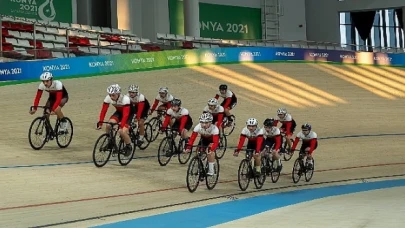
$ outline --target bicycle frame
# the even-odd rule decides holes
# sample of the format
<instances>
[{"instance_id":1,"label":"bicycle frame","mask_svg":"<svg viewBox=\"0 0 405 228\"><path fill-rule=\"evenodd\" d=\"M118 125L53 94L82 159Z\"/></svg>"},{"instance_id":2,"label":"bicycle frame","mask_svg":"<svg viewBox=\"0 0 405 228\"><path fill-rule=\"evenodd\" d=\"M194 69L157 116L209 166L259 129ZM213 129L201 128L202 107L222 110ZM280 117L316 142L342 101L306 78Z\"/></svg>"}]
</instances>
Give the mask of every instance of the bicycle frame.
<instances>
[{"instance_id":1,"label":"bicycle frame","mask_svg":"<svg viewBox=\"0 0 405 228\"><path fill-rule=\"evenodd\" d=\"M50 123L50 118L49 118L51 114L50 115L51 110L50 107L46 106L31 106L30 109L31 112L34 108L41 108L43 109L43 113L42 116L45 120L45 125L47 132L47 137L53 137L55 136L54 129L56 129L59 122L59 120L57 117L55 125L53 128L51 122Z\"/></svg>"}]
</instances>

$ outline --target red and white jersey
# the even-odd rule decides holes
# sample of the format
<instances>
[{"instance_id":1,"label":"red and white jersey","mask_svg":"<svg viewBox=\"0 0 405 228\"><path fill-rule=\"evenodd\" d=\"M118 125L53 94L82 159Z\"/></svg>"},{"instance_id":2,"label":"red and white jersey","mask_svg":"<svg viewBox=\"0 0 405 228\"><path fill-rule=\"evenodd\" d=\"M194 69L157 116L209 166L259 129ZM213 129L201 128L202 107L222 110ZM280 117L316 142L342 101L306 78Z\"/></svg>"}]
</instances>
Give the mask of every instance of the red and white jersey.
<instances>
[{"instance_id":1,"label":"red and white jersey","mask_svg":"<svg viewBox=\"0 0 405 228\"><path fill-rule=\"evenodd\" d=\"M250 140L250 139L254 139L256 138L264 135L263 129L261 128L256 128L256 130L252 132L246 127L245 126L242 130L241 135L244 136Z\"/></svg>"},{"instance_id":2,"label":"red and white jersey","mask_svg":"<svg viewBox=\"0 0 405 228\"><path fill-rule=\"evenodd\" d=\"M113 105L117 110L121 110L123 107L131 104L131 100L130 99L127 95L123 95L121 94L117 100L118 101L113 101L109 95L106 96L104 100L104 103Z\"/></svg>"},{"instance_id":3,"label":"red and white jersey","mask_svg":"<svg viewBox=\"0 0 405 228\"><path fill-rule=\"evenodd\" d=\"M221 97L225 99L228 98L232 98L234 94L233 93L231 90L227 90L225 93L225 94L218 93L217 96Z\"/></svg>"},{"instance_id":4,"label":"red and white jersey","mask_svg":"<svg viewBox=\"0 0 405 228\"><path fill-rule=\"evenodd\" d=\"M171 108L167 110L166 115L168 115L172 117L172 118L179 119L183 116L187 116L189 115L189 111L186 108L180 107L181 108L177 111L179 112L174 112Z\"/></svg>"},{"instance_id":5,"label":"red and white jersey","mask_svg":"<svg viewBox=\"0 0 405 228\"><path fill-rule=\"evenodd\" d=\"M63 90L63 85L61 81L57 80L54 80L53 79L52 84L49 88L44 85L45 84L41 82L38 88L38 90L41 90L46 91L50 93L53 93L54 92Z\"/></svg>"},{"instance_id":6,"label":"red and white jersey","mask_svg":"<svg viewBox=\"0 0 405 228\"><path fill-rule=\"evenodd\" d=\"M197 125L196 125L193 131L194 132L199 133L201 137L205 138L209 138L213 136L214 135L219 135L219 130L217 126L213 124L208 128L206 129L202 128L200 123Z\"/></svg>"},{"instance_id":7,"label":"red and white jersey","mask_svg":"<svg viewBox=\"0 0 405 228\"><path fill-rule=\"evenodd\" d=\"M313 139L317 139L317 134L313 131L312 131L307 135L303 134L302 131L298 133L296 137L303 141L303 142L312 140Z\"/></svg>"},{"instance_id":8,"label":"red and white jersey","mask_svg":"<svg viewBox=\"0 0 405 228\"><path fill-rule=\"evenodd\" d=\"M266 138L269 137L271 138L276 136L281 135L280 129L276 127L273 126L273 128L272 126L269 132L267 131L266 130L264 127L262 128L263 132L263 134Z\"/></svg>"},{"instance_id":9,"label":"red and white jersey","mask_svg":"<svg viewBox=\"0 0 405 228\"><path fill-rule=\"evenodd\" d=\"M221 113L224 113L224 109L221 105L217 105L217 106L214 110L210 110L208 104L203 110L203 112L207 112L211 113L214 117L215 116Z\"/></svg>"},{"instance_id":10,"label":"red and white jersey","mask_svg":"<svg viewBox=\"0 0 405 228\"><path fill-rule=\"evenodd\" d=\"M167 94L166 97L162 98L161 98L159 94L158 94L155 99L158 101L163 103L164 104L171 102L174 98L171 94Z\"/></svg>"},{"instance_id":11,"label":"red and white jersey","mask_svg":"<svg viewBox=\"0 0 405 228\"><path fill-rule=\"evenodd\" d=\"M285 122L289 122L294 120L293 119L291 115L292 114L287 113L284 117L285 118L280 119L280 118L281 117L277 116L275 118L274 117L275 121L280 121L281 123Z\"/></svg>"},{"instance_id":12,"label":"red and white jersey","mask_svg":"<svg viewBox=\"0 0 405 228\"><path fill-rule=\"evenodd\" d=\"M139 94L133 98L128 95L130 94L126 95L130 98L131 104L136 104L141 102L145 102L146 99L144 95L142 94L137 93Z\"/></svg>"}]
</instances>

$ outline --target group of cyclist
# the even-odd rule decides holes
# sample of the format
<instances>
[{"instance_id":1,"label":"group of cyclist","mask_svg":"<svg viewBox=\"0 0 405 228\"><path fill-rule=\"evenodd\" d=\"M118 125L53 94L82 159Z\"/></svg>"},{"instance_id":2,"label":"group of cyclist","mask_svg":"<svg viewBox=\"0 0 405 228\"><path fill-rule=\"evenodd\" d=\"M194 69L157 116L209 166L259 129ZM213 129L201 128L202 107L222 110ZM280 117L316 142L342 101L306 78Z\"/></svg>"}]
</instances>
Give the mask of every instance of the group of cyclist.
<instances>
[{"instance_id":1,"label":"group of cyclist","mask_svg":"<svg viewBox=\"0 0 405 228\"><path fill-rule=\"evenodd\" d=\"M141 93L138 85L129 85L127 94L123 94L121 88L117 83L107 87L107 95L104 100L97 125L97 129L101 129L109 106L112 105L116 109L107 122L120 124L119 134L125 143L124 153L130 153L132 149L131 140L129 136L129 128L134 121L139 125L139 145L145 141L145 121L154 111L165 112L165 117L160 131L164 132L169 125L171 129L176 129L185 142L184 154L190 152L197 137L201 135L199 146L207 148L207 155L209 167L207 175L214 175L215 152L219 144L219 139L222 128L232 124L231 111L237 104L237 97L225 84L219 85L219 91L214 98L209 99L199 118L199 122L194 128L189 138L189 132L193 126L193 121L188 110L182 106L182 101L170 94L167 87L160 87L151 107L146 97ZM277 162L279 172L282 168L280 157L281 141L281 134L284 133L290 150L282 152L292 153L301 139L303 143L300 149L300 153L307 153L308 166L312 166L312 153L318 147L317 136L310 124L306 123L301 126L301 131L296 135L295 140L291 142L297 124L289 112L284 108L278 108L276 118L266 118L261 129L257 118L249 118L246 122L246 126L242 129L237 147L234 152L234 156L238 156L247 138L247 148L255 151L254 157L255 163L255 174L260 176L261 155L266 148L270 148L271 155ZM34 102L34 107L38 106L43 91L49 92L49 97L46 104L49 108L49 114L56 114L58 119L63 120L62 107L67 103L69 98L67 90L59 80L54 80L51 72L43 72L40 77L41 81ZM65 122L61 122L59 129L63 130L67 127ZM219 104L218 98L223 98L223 102ZM35 108L29 112L34 115ZM106 129L108 133L110 125L107 125ZM280 122L282 127L277 127Z\"/></svg>"}]
</instances>

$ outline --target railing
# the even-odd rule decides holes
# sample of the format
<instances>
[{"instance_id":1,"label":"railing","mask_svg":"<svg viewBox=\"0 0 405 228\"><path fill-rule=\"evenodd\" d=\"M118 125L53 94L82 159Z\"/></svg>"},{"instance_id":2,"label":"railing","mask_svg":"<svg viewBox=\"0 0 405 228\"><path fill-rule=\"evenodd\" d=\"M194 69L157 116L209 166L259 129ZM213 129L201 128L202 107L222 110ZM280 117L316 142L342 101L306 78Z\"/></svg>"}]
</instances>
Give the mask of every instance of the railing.
<instances>
[{"instance_id":1,"label":"railing","mask_svg":"<svg viewBox=\"0 0 405 228\"><path fill-rule=\"evenodd\" d=\"M90 47L97 48L97 53L91 53L98 55L102 54L101 49L109 48L110 49L128 53L131 52L138 52L145 51L140 48L136 49L131 47L134 45L143 44L140 42L140 38L135 35L127 34L119 34L112 33L107 35L117 36L118 35L120 36L120 41L115 44L109 45L101 45L102 38L101 35L107 33L100 31L85 30L68 27L55 26L51 24L42 23L33 19L22 18L0 15L0 25L4 21L14 23L29 25L33 26L33 30L28 32L32 33L32 39L27 38L29 40L33 40L33 45L30 47L24 46L20 46L28 50L32 50L34 54L32 59L37 59L38 52L36 51L41 50L56 51L60 52L67 53L67 57L71 57L72 49L70 38L71 32L84 32L92 34L95 34L97 40L96 45ZM66 34L63 36L66 38L65 47L51 48L37 48L38 35L39 27L62 29L66 31ZM8 51L4 50L3 42L3 31L0 34L0 57L3 57L9 53L22 53L23 50L16 49L18 50ZM62 43L60 42L42 40L40 41L51 43ZM27 40L26 37L14 37L17 39ZM41 34L51 34L44 31L42 31ZM13 20L4 20L5 17ZM12 45L19 47L18 43ZM4 29L2 25L2 31Z\"/></svg>"}]
</instances>

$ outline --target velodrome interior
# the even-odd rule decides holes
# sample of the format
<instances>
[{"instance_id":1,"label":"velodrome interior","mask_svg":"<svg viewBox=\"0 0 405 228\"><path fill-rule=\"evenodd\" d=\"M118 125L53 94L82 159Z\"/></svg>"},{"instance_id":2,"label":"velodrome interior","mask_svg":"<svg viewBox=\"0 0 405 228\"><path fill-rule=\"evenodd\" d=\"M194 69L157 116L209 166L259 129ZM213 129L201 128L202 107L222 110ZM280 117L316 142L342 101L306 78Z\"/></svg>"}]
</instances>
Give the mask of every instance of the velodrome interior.
<instances>
[{"instance_id":1,"label":"velodrome interior","mask_svg":"<svg viewBox=\"0 0 405 228\"><path fill-rule=\"evenodd\" d=\"M0 160L1 184L0 227L16 227L61 225L67 227L88 226L219 202L288 190L355 182L378 177L389 178L396 175L404 175L405 161L403 146L405 127L403 120L405 113L405 70L400 68L306 63L275 63L265 64L248 63L236 65L214 65L73 79L61 79L69 92L70 99L63 111L74 122L74 139L67 149L59 149L55 141L51 141L41 150L35 151L30 148L27 137L29 125L40 112L32 116L27 113L32 104L39 82L0 87L2 113L0 120L0 149L2 156ZM277 108L286 107L299 125L308 121L320 138L319 146L314 155L316 160L316 171L311 182L293 184L290 174L294 158L285 163L280 179L276 185L267 180L262 190L258 191L251 185L245 193L240 191L237 182L237 170L241 157L233 157L230 148L220 161L221 169L219 181L215 189L209 191L201 184L195 193L189 193L185 185L187 165L180 165L175 158L165 167L159 166L156 156L161 136L144 151L137 150L135 160L125 167L120 166L117 161L110 161L104 168L96 168L91 161L92 150L96 139L102 132L95 129L107 86L116 82L125 88L130 84L138 84L143 94L152 102L160 86L168 86L171 93L183 100L183 106L189 109L195 123L208 99L214 96L220 83L227 83L237 96L239 102L233 112L237 119L236 131L228 138L228 146L235 147L239 133L248 117L256 117L262 122L266 117L275 116ZM41 104L46 101L46 94L42 99ZM110 107L109 114L114 110Z\"/></svg>"}]
</instances>

